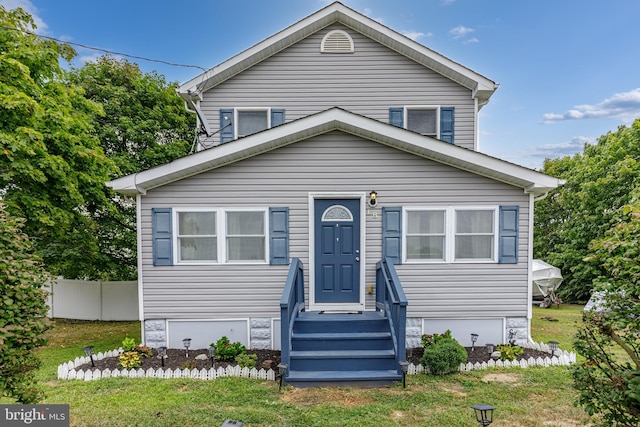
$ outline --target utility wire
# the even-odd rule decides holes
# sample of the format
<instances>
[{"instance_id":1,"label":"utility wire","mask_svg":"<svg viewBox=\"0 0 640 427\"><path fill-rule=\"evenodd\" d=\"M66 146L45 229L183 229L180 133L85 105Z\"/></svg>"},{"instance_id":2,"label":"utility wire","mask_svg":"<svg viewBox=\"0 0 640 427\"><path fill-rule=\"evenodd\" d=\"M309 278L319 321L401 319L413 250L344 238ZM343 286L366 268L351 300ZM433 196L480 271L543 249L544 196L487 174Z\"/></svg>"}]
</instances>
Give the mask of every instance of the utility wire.
<instances>
[{"instance_id":1,"label":"utility wire","mask_svg":"<svg viewBox=\"0 0 640 427\"><path fill-rule=\"evenodd\" d=\"M90 46L78 43L61 40L53 37L41 35L25 30L15 28L0 24L1 27L5 29L28 34L39 38L51 40L60 43L81 47L87 49L125 57L134 59L163 64L171 66L189 68L193 68L201 70L206 73L207 69L196 65L174 63L162 60L133 55L109 50Z\"/></svg>"}]
</instances>

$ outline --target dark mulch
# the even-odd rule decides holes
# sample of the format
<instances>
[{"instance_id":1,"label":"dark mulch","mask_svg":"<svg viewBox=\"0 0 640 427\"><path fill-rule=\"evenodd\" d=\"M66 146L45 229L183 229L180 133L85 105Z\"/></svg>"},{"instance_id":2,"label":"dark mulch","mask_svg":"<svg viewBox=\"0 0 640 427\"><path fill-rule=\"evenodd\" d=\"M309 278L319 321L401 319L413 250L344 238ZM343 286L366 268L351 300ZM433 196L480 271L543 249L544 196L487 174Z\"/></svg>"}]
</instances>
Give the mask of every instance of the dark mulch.
<instances>
[{"instance_id":1,"label":"dark mulch","mask_svg":"<svg viewBox=\"0 0 640 427\"><path fill-rule=\"evenodd\" d=\"M184 349L167 349L167 356L164 361L164 368L174 370L187 368L191 370L195 368L199 370L203 368L208 369L212 367L211 360L206 349L196 350L189 350L189 357L187 358ZM258 354L258 359L256 365L257 369L275 369L280 362L280 351L272 350L247 350L247 354ZM94 360L95 368L89 363L78 367L76 370L97 369L103 370L108 368L109 370L120 369L117 356L100 360ZM162 368L162 362L154 348L152 357L141 358L142 363L141 367L144 371L149 368ZM224 367L234 363L224 362L216 360L215 364L215 368ZM207 355L207 359L201 360L195 359L199 355Z\"/></svg>"},{"instance_id":2,"label":"dark mulch","mask_svg":"<svg viewBox=\"0 0 640 427\"><path fill-rule=\"evenodd\" d=\"M186 357L184 349L168 349L165 361L165 369L182 369L186 368L191 369L197 368L199 370L203 368L207 369L211 368L211 359L197 360L195 357L202 354L207 355L207 350L189 350L189 358ZM275 369L280 362L280 351L276 350L247 350L247 354L255 354L259 356L256 365L257 369ZM103 370L107 368L111 370L117 369L121 369L118 365L118 359L115 357L94 361L95 368L92 367L90 363L80 366L75 369L98 369ZM472 352L470 348L466 348L468 357L467 361L473 363L479 362L480 363L490 361L490 356L485 347L476 347ZM144 370L151 368L157 369L162 367L161 361L157 356L157 350L153 349L153 356L146 358L142 358L142 364L141 368ZM525 348L523 354L517 358L517 360L541 357L549 357L548 353ZM411 354L408 362L418 365L423 354L423 348L414 348L407 352ZM225 367L232 363L216 361L215 368Z\"/></svg>"},{"instance_id":3,"label":"dark mulch","mask_svg":"<svg viewBox=\"0 0 640 427\"><path fill-rule=\"evenodd\" d=\"M469 346L465 348L467 352L467 361L474 364L477 363L488 362L491 358L485 347L475 347L473 352ZM543 358L551 356L548 353L532 349L523 348L523 354L517 356L516 360L526 360L532 357L534 358L541 357ZM407 359L416 366L419 364L424 352L424 348L416 348L408 350L408 352L412 356Z\"/></svg>"}]
</instances>

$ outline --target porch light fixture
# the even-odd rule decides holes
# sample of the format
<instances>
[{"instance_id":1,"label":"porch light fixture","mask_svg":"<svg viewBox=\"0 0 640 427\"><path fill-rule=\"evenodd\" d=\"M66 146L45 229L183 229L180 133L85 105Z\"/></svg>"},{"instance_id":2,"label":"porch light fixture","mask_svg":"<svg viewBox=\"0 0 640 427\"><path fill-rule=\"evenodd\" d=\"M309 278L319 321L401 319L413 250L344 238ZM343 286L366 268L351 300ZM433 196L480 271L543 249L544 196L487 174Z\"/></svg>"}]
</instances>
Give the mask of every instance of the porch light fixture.
<instances>
[{"instance_id":1,"label":"porch light fixture","mask_svg":"<svg viewBox=\"0 0 640 427\"><path fill-rule=\"evenodd\" d=\"M475 343L477 342L478 338L478 334L475 333L471 333L471 343L472 343L471 347L471 351L474 351Z\"/></svg>"},{"instance_id":2,"label":"porch light fixture","mask_svg":"<svg viewBox=\"0 0 640 427\"><path fill-rule=\"evenodd\" d=\"M95 364L93 359L94 351L94 346L87 346L83 348L83 350L86 356L90 358L92 366L93 367L95 367Z\"/></svg>"},{"instance_id":3,"label":"porch light fixture","mask_svg":"<svg viewBox=\"0 0 640 427\"><path fill-rule=\"evenodd\" d=\"M488 354L492 354L494 352L494 348L495 348L494 344L486 343L488 344L485 344L486 349Z\"/></svg>"},{"instance_id":4,"label":"porch light fixture","mask_svg":"<svg viewBox=\"0 0 640 427\"><path fill-rule=\"evenodd\" d=\"M554 357L555 355L555 351L559 349L559 342L557 341L548 341L548 345L551 350L551 356Z\"/></svg>"},{"instance_id":5,"label":"porch light fixture","mask_svg":"<svg viewBox=\"0 0 640 427\"><path fill-rule=\"evenodd\" d=\"M406 388L406 375L408 371L409 362L406 360L404 360L399 362L402 373L403 383L403 388Z\"/></svg>"},{"instance_id":6,"label":"porch light fixture","mask_svg":"<svg viewBox=\"0 0 640 427\"><path fill-rule=\"evenodd\" d=\"M493 406L486 404L477 404L470 407L474 409L477 422L481 424L484 427L488 426L492 423L492 419L494 408Z\"/></svg>"},{"instance_id":7,"label":"porch light fixture","mask_svg":"<svg viewBox=\"0 0 640 427\"><path fill-rule=\"evenodd\" d=\"M288 369L288 365L283 363L281 363L277 365L277 366L280 378L279 383L279 392L281 389L282 385L284 376L286 375Z\"/></svg>"},{"instance_id":8,"label":"porch light fixture","mask_svg":"<svg viewBox=\"0 0 640 427\"><path fill-rule=\"evenodd\" d=\"M191 338L186 338L182 341L186 351L186 358L188 358L189 357L188 350L191 343Z\"/></svg>"},{"instance_id":9,"label":"porch light fixture","mask_svg":"<svg viewBox=\"0 0 640 427\"><path fill-rule=\"evenodd\" d=\"M165 346L161 346L157 348L158 356L160 357L162 366L163 368L165 365L164 360L167 356L167 347Z\"/></svg>"},{"instance_id":10,"label":"porch light fixture","mask_svg":"<svg viewBox=\"0 0 640 427\"><path fill-rule=\"evenodd\" d=\"M215 366L215 361L216 353L217 349L215 345L211 345L208 349L208 353L211 360L211 365L213 369Z\"/></svg>"},{"instance_id":11,"label":"porch light fixture","mask_svg":"<svg viewBox=\"0 0 640 427\"><path fill-rule=\"evenodd\" d=\"M509 335L508 341L510 345L515 345L515 341L516 333L512 328L511 330L510 328L508 337Z\"/></svg>"},{"instance_id":12,"label":"porch light fixture","mask_svg":"<svg viewBox=\"0 0 640 427\"><path fill-rule=\"evenodd\" d=\"M377 204L377 194L375 191L371 191L369 194L369 202L368 202L370 207L375 207Z\"/></svg>"}]
</instances>

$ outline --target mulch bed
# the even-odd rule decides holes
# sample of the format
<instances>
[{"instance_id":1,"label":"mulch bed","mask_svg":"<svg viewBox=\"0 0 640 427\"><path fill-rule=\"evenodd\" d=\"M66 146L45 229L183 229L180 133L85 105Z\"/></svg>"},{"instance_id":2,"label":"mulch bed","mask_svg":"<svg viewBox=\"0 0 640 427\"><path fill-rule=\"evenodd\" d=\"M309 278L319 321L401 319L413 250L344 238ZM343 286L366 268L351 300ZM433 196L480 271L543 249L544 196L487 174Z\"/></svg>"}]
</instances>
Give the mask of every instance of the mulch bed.
<instances>
[{"instance_id":1,"label":"mulch bed","mask_svg":"<svg viewBox=\"0 0 640 427\"><path fill-rule=\"evenodd\" d=\"M189 350L189 358L186 357L184 349L168 349L165 361L164 368L173 370L186 368L191 369L208 369L212 367L210 358L199 360L195 357L199 355L208 355L207 350ZM256 354L258 358L256 365L257 369L272 369L276 370L277 366L280 362L280 351L276 350L247 350L247 354ZM92 367L90 363L77 367L76 370L98 369L103 370L108 368L109 370L120 369L117 356L100 360L94 360L95 367ZM490 356L484 347L476 347L472 352L470 348L466 348L468 357L467 362L475 363L489 362ZM162 362L157 356L155 348L151 357L141 359L142 363L141 369L145 370L151 368L157 369L162 367ZM523 348L524 352L517 359L517 360L541 357L549 357L548 353L543 352L531 349ZM411 355L409 362L417 366L420 362L423 352L423 348L415 348L411 350ZM234 363L216 361L215 368L224 367Z\"/></svg>"}]
</instances>

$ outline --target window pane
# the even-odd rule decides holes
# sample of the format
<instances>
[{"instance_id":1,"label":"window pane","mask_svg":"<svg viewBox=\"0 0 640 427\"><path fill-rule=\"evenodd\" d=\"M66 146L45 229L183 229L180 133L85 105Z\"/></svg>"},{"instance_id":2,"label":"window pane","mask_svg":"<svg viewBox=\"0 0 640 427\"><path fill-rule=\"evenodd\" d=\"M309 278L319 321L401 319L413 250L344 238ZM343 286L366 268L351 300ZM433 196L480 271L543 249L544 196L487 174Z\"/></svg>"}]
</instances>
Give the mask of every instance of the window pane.
<instances>
[{"instance_id":1,"label":"window pane","mask_svg":"<svg viewBox=\"0 0 640 427\"><path fill-rule=\"evenodd\" d=\"M260 211L255 212L227 212L227 224L226 226L228 235L264 235L264 212Z\"/></svg>"},{"instance_id":2,"label":"window pane","mask_svg":"<svg viewBox=\"0 0 640 427\"><path fill-rule=\"evenodd\" d=\"M210 261L217 261L217 239L214 237L208 237L206 238L179 238L179 259L182 261L201 261L205 260Z\"/></svg>"},{"instance_id":3,"label":"window pane","mask_svg":"<svg viewBox=\"0 0 640 427\"><path fill-rule=\"evenodd\" d=\"M444 260L444 236L407 236L407 259L427 259Z\"/></svg>"},{"instance_id":4,"label":"window pane","mask_svg":"<svg viewBox=\"0 0 640 427\"><path fill-rule=\"evenodd\" d=\"M470 211L458 210L456 213L456 233L493 233L494 211L492 210L482 210Z\"/></svg>"},{"instance_id":5,"label":"window pane","mask_svg":"<svg viewBox=\"0 0 640 427\"><path fill-rule=\"evenodd\" d=\"M437 130L436 121L437 114L435 109L407 109L407 129L426 135L436 135Z\"/></svg>"},{"instance_id":6,"label":"window pane","mask_svg":"<svg viewBox=\"0 0 640 427\"><path fill-rule=\"evenodd\" d=\"M456 259L493 259L493 247L494 237L490 235L470 236L464 235L466 236L456 236L455 245L455 255Z\"/></svg>"},{"instance_id":7,"label":"window pane","mask_svg":"<svg viewBox=\"0 0 640 427\"><path fill-rule=\"evenodd\" d=\"M178 215L179 228L178 233L180 235L216 235L216 212L180 212Z\"/></svg>"},{"instance_id":8,"label":"window pane","mask_svg":"<svg viewBox=\"0 0 640 427\"><path fill-rule=\"evenodd\" d=\"M264 237L227 237L227 256L229 261L265 261L265 241Z\"/></svg>"},{"instance_id":9,"label":"window pane","mask_svg":"<svg viewBox=\"0 0 640 427\"><path fill-rule=\"evenodd\" d=\"M243 136L248 135L267 129L268 122L267 119L267 110L260 111L238 111L238 136Z\"/></svg>"},{"instance_id":10,"label":"window pane","mask_svg":"<svg viewBox=\"0 0 640 427\"><path fill-rule=\"evenodd\" d=\"M444 234L445 230L445 211L409 211L407 218L408 222L407 226L409 234Z\"/></svg>"}]
</instances>

